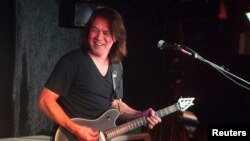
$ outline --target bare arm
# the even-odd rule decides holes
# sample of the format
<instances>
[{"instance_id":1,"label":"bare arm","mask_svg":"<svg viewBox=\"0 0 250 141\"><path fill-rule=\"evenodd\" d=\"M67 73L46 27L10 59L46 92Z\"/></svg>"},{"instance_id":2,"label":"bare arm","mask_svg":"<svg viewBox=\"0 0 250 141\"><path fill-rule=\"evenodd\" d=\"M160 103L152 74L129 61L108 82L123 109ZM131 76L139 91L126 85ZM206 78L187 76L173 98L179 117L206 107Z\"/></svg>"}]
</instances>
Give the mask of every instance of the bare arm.
<instances>
[{"instance_id":1,"label":"bare arm","mask_svg":"<svg viewBox=\"0 0 250 141\"><path fill-rule=\"evenodd\" d=\"M139 111L132 108L125 103L121 100L114 100L112 103L112 108L119 109L121 112L120 118L125 120L129 120L141 117L142 115L142 111Z\"/></svg>"},{"instance_id":2,"label":"bare arm","mask_svg":"<svg viewBox=\"0 0 250 141\"><path fill-rule=\"evenodd\" d=\"M75 135L78 139L79 140L94 140L98 138L98 136L96 132L92 131L92 129L87 127L78 125L71 120L65 113L56 100L59 98L59 95L56 93L46 88L43 88L38 99L38 103L37 103L40 110L48 117L53 121L59 125L65 128L70 132Z\"/></svg>"}]
</instances>

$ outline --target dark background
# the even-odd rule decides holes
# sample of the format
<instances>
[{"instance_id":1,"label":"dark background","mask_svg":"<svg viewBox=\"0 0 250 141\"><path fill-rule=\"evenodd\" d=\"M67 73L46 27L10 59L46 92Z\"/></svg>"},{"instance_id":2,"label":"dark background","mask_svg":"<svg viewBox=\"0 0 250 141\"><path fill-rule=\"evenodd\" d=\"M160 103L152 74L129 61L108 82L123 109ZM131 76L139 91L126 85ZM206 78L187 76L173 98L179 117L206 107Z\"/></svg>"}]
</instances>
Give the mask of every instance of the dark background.
<instances>
[{"instance_id":1,"label":"dark background","mask_svg":"<svg viewBox=\"0 0 250 141\"><path fill-rule=\"evenodd\" d=\"M187 110L198 116L199 124L192 140L206 140L206 126L212 124L249 124L250 114L250 92L234 83L214 69L198 60L171 50L159 50L156 43L161 39L186 45L208 60L216 64L225 66L232 73L246 80L250 80L250 71L249 32L250 24L244 14L250 4L247 0L139 0L101 0L85 1L81 1L90 4L111 6L119 11L123 17L127 30L128 56L123 62L124 68L124 101L136 109L142 110L151 107L157 110L175 103L181 96L195 97L194 105ZM56 62L66 52L78 47L80 40L81 29L64 24L71 21L64 16L67 12L67 5L77 2L73 0L1 0L0 9L0 76L0 137L26 136L28 135L49 134L53 124L37 109L36 102L38 94L53 69ZM149 131L154 141L169 140L184 140L185 133L179 112L163 118L163 122L156 126L154 130ZM246 35L244 48L248 50L239 54L240 34ZM226 18L219 17L223 5L225 6Z\"/></svg>"}]
</instances>

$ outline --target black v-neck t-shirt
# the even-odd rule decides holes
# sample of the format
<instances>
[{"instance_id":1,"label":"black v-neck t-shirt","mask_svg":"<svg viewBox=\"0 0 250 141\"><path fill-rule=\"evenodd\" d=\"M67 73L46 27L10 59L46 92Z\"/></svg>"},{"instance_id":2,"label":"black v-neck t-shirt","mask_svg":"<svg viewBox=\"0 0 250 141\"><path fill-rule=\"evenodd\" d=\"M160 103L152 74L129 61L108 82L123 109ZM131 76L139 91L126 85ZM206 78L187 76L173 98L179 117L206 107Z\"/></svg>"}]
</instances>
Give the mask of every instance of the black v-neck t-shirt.
<instances>
[{"instance_id":1,"label":"black v-neck t-shirt","mask_svg":"<svg viewBox=\"0 0 250 141\"><path fill-rule=\"evenodd\" d=\"M89 55L85 54L80 48L75 50L74 50L69 53L65 55L60 59L45 86L46 87L60 95L58 102L68 116L72 118L77 117L92 119L94 119L98 117L104 112L110 108L114 95L113 88L111 67L109 66L108 72L106 76L102 76L98 69ZM121 93L123 92L119 91Z\"/></svg>"}]
</instances>

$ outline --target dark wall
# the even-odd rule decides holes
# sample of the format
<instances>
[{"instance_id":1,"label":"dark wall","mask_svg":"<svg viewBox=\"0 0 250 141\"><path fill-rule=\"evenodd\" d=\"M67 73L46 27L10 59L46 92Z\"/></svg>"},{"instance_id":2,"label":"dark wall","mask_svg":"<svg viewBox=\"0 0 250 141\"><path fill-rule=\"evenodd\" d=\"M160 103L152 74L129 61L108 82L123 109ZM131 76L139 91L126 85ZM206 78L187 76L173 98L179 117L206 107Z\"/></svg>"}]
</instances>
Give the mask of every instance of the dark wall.
<instances>
[{"instance_id":1,"label":"dark wall","mask_svg":"<svg viewBox=\"0 0 250 141\"><path fill-rule=\"evenodd\" d=\"M223 20L218 18L218 3L213 3L212 7L200 4L206 9L208 7L211 12L206 15L202 15L203 13L199 13L199 4L195 5L193 13L175 13L180 9L172 10L174 9L161 8L165 6L157 5L147 5L147 2L141 5L137 2L126 4L122 4L122 7L118 7L126 19L128 30L129 57L125 60L125 89L127 101L135 107L140 109L144 109L150 106L156 109L158 109L176 102L176 99L181 96L192 96L196 98L194 106L188 110L195 113L200 121L200 133L204 138L196 140L204 140L206 133L206 126L209 124L249 124L249 90L238 85L211 67L196 59L168 50L161 51L157 50L157 42L161 39L186 45L197 52L205 58L219 65L224 65L232 73L243 78L248 81L250 80L249 71L248 67L250 60L249 54L242 55L238 54L239 42L240 33L248 33L249 22L246 25L246 18L243 11L238 9L244 9L244 2L229 3L228 7L228 20ZM167 116L163 123L156 128L155 139L164 138L167 135L161 135L159 130L167 131L169 123ZM246 83L242 83L242 81L236 80L237 81L249 87Z\"/></svg>"},{"instance_id":2,"label":"dark wall","mask_svg":"<svg viewBox=\"0 0 250 141\"><path fill-rule=\"evenodd\" d=\"M60 1L21 0L17 0L15 1L4 1L1 5L1 32L1 67L1 91L1 116L0 137L23 136L39 134L50 134L53 125L38 109L36 104L38 95L43 85L47 80L57 61L63 54L73 49L77 48L80 42L80 29L59 27L59 13Z\"/></svg>"},{"instance_id":3,"label":"dark wall","mask_svg":"<svg viewBox=\"0 0 250 141\"><path fill-rule=\"evenodd\" d=\"M0 137L3 136L12 136L14 128L13 123L13 103L11 93L12 93L13 75L14 68L15 40L15 12L14 1L8 0L2 0L0 6L0 44L1 42L0 49L0 98L0 122L1 126L0 131Z\"/></svg>"}]
</instances>

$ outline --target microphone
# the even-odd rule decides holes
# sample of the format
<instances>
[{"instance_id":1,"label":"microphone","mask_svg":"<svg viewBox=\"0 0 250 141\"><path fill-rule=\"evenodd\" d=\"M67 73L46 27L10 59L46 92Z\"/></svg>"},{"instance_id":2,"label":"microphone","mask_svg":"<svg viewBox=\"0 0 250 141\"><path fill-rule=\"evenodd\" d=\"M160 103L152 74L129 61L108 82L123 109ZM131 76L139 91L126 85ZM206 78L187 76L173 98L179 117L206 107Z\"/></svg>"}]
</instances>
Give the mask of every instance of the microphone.
<instances>
[{"instance_id":1,"label":"microphone","mask_svg":"<svg viewBox=\"0 0 250 141\"><path fill-rule=\"evenodd\" d=\"M158 48L161 50L166 49L164 48L174 50L178 49L177 50L181 47L185 47L184 46L176 43L165 42L164 40L159 40L158 44Z\"/></svg>"},{"instance_id":2,"label":"microphone","mask_svg":"<svg viewBox=\"0 0 250 141\"><path fill-rule=\"evenodd\" d=\"M185 54L190 55L190 56L193 55L192 53L184 49L185 47L186 49L186 47L180 44L174 43L166 42L163 40L159 40L158 44L158 48L161 50L165 49L176 50L180 51Z\"/></svg>"}]
</instances>

